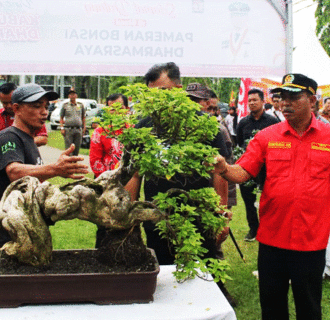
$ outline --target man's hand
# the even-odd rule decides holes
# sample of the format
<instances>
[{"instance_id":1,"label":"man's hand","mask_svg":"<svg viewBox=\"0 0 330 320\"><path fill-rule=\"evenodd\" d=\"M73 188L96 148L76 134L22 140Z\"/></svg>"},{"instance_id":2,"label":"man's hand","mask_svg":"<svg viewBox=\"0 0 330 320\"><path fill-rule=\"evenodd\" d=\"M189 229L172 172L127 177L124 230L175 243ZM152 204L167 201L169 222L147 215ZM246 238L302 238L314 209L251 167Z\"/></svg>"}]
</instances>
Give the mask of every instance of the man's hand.
<instances>
[{"instance_id":1,"label":"man's hand","mask_svg":"<svg viewBox=\"0 0 330 320\"><path fill-rule=\"evenodd\" d=\"M210 171L214 174L216 174L220 175L226 172L228 168L227 165L225 158L220 155L219 155L214 158L215 161L213 165L214 166L214 170Z\"/></svg>"},{"instance_id":2,"label":"man's hand","mask_svg":"<svg viewBox=\"0 0 330 320\"><path fill-rule=\"evenodd\" d=\"M70 155L74 150L76 145L72 144L71 145L68 149L63 152L55 164L55 167L56 175L59 176L66 178L76 179L80 179L84 177L83 175L78 175L78 176L75 174L87 174L88 172L88 166L85 165L81 163L77 163L84 160L84 158L80 156L70 156Z\"/></svg>"},{"instance_id":3,"label":"man's hand","mask_svg":"<svg viewBox=\"0 0 330 320\"><path fill-rule=\"evenodd\" d=\"M221 245L227 238L229 234L229 223L232 219L233 214L231 211L227 211L221 214L221 215L227 218L226 226L224 228L216 237L216 245L221 247Z\"/></svg>"},{"instance_id":4,"label":"man's hand","mask_svg":"<svg viewBox=\"0 0 330 320\"><path fill-rule=\"evenodd\" d=\"M64 135L65 137L65 129L64 128L60 130L62 131L60 131L63 137Z\"/></svg>"}]
</instances>

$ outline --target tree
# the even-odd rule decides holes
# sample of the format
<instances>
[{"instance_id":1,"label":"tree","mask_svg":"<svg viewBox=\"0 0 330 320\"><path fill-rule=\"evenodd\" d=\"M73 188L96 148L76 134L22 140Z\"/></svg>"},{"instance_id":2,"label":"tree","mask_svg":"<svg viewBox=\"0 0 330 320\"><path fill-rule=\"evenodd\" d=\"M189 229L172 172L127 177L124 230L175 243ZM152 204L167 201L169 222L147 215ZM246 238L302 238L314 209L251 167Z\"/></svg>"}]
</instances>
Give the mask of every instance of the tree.
<instances>
[{"instance_id":1,"label":"tree","mask_svg":"<svg viewBox=\"0 0 330 320\"><path fill-rule=\"evenodd\" d=\"M316 29L316 33L319 38L319 40L325 50L330 57L330 1L328 0L313 0L318 3L317 8L315 12L316 21L317 21Z\"/></svg>"},{"instance_id":2,"label":"tree","mask_svg":"<svg viewBox=\"0 0 330 320\"><path fill-rule=\"evenodd\" d=\"M201 106L190 99L184 90L177 88L169 90L164 90L157 88L149 88L143 84L136 84L122 88L124 93L133 98L135 114L127 119L120 117L122 123L115 118L119 111L106 114L101 125L111 136L111 131L115 132L131 120L133 124L139 119L151 116L153 127L137 129L131 124L116 138L123 143L125 150L122 162L123 170L132 173L137 172L146 179L153 179L156 183L161 180L180 181L184 186L186 181L194 179L197 181L202 177L210 179L210 167L206 166L205 162L211 164L218 153L218 149L212 147L206 143L214 138L218 131L218 123L216 117L210 117L206 114L199 115ZM153 202L165 215L157 225L158 230L163 237L168 240L174 252L174 262L176 266L175 276L179 282L200 275L199 270L205 273L212 273L216 281L228 279L225 271L228 267L227 263L207 256L208 250L202 244L204 240L217 242L221 233L228 221L221 213L226 210L220 205L221 200L213 188L204 188L187 191L175 188L163 193L159 192L154 198Z\"/></svg>"},{"instance_id":3,"label":"tree","mask_svg":"<svg viewBox=\"0 0 330 320\"><path fill-rule=\"evenodd\" d=\"M48 181L40 183L38 179L31 177L24 177L11 183L6 190L0 202L0 223L12 239L0 249L8 255L16 257L20 262L38 266L45 266L51 262L52 254L52 242L47 223L76 218L90 221L107 229L107 236L102 242L98 258L108 264L120 262L126 264L132 254L132 245L136 243L141 253L134 260L134 265L146 259L146 247L142 240L140 222L151 221L156 223L161 235L168 240L174 250L176 269L174 273L179 282L196 276L204 277L206 273L211 273L216 281L229 279L226 271L229 267L227 262L206 256L208 249L202 245L204 239L216 242L221 238L221 232L229 221L222 213L227 209L220 205L221 200L213 188L202 188L188 191L174 188L156 195L152 202L132 201L129 193L123 188L126 178L137 172L147 179L163 179L176 181L178 172L184 179L210 178L210 171L218 150L203 142L211 141L218 132L218 120L205 114L199 115L200 105L192 101L182 89L163 90L156 88L149 88L143 84L134 84L122 88L127 96L131 96L136 104L135 114L131 114L118 103L105 110L104 121L100 123L108 136L116 138L124 144L124 155L119 169L111 171L106 171L94 180L86 178L61 186L51 185ZM149 114L154 127L137 129L132 125ZM128 124L119 136L115 133Z\"/></svg>"}]
</instances>

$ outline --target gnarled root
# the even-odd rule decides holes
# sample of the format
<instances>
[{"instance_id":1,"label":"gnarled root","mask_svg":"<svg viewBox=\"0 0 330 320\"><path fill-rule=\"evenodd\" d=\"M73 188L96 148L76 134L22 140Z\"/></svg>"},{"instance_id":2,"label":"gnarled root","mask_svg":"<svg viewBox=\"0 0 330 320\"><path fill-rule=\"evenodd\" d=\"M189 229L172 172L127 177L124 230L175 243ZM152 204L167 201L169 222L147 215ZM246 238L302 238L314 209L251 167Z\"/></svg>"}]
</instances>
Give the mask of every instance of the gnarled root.
<instances>
[{"instance_id":1,"label":"gnarled root","mask_svg":"<svg viewBox=\"0 0 330 320\"><path fill-rule=\"evenodd\" d=\"M7 255L15 256L22 262L36 266L41 265L46 265L50 263L52 255L52 246L51 235L47 226L40 212L40 208L35 196L34 190L39 183L38 179L34 178L27 179L23 178L12 183L6 190L0 204L0 218L3 228L7 230L12 240L4 244L1 250L5 251Z\"/></svg>"},{"instance_id":2,"label":"gnarled root","mask_svg":"<svg viewBox=\"0 0 330 320\"><path fill-rule=\"evenodd\" d=\"M103 173L97 180L84 179L59 187L46 182L40 183L38 179L29 176L19 179L8 186L0 202L0 221L3 227L10 234L12 241L7 242L1 249L9 255L15 256L22 262L37 266L46 265L51 261L52 245L51 236L46 222L55 223L56 221L76 218L89 221L112 230L129 230L141 222L150 220L156 222L163 218L163 214L155 205L145 202L131 202L129 193L123 188L118 179L119 175L118 171Z\"/></svg>"}]
</instances>

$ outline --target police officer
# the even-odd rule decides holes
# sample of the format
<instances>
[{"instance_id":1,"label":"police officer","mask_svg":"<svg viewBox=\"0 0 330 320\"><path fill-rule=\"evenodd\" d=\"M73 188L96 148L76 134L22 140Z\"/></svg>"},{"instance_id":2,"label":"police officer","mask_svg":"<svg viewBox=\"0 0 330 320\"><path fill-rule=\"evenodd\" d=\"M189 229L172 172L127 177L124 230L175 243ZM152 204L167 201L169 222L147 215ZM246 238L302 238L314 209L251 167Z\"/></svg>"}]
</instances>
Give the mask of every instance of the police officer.
<instances>
[{"instance_id":1,"label":"police officer","mask_svg":"<svg viewBox=\"0 0 330 320\"><path fill-rule=\"evenodd\" d=\"M77 94L74 88L71 88L68 94L69 102L63 104L60 114L61 133L64 137L65 143L65 148L68 149L72 143L76 145L73 154L74 155L78 155L82 140L82 136L86 129L85 114L84 107L82 103L76 101L77 97Z\"/></svg>"}]
</instances>

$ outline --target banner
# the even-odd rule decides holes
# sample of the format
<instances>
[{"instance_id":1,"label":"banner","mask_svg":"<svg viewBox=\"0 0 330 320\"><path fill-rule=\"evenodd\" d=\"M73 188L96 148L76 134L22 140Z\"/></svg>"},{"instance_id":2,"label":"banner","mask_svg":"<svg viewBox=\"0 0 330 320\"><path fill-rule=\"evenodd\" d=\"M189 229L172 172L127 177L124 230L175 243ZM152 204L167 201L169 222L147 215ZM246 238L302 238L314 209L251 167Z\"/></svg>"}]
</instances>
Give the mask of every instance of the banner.
<instances>
[{"instance_id":1,"label":"banner","mask_svg":"<svg viewBox=\"0 0 330 320\"><path fill-rule=\"evenodd\" d=\"M0 74L49 74L66 75L143 75L153 64L172 61L178 64L183 76L204 77L277 77L285 74L285 25L278 11L268 0L137 0L58 0L54 1L36 0L0 0L0 41L1 45L0 66ZM281 7L285 0L276 0Z\"/></svg>"},{"instance_id":2,"label":"banner","mask_svg":"<svg viewBox=\"0 0 330 320\"><path fill-rule=\"evenodd\" d=\"M322 109L323 109L324 105L324 101L325 99L330 97L330 85L322 85L324 86L319 86L317 92L316 96L319 101L319 108Z\"/></svg>"},{"instance_id":3,"label":"banner","mask_svg":"<svg viewBox=\"0 0 330 320\"><path fill-rule=\"evenodd\" d=\"M240 119L248 115L249 114L248 103L248 92L250 89L251 83L251 79L249 78L242 78L241 81L239 95L238 100L237 111L238 117L238 121L239 123Z\"/></svg>"}]
</instances>

